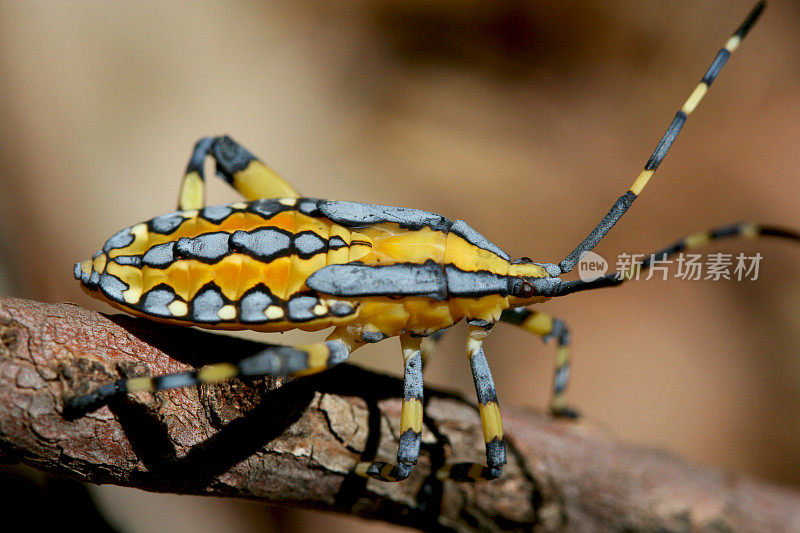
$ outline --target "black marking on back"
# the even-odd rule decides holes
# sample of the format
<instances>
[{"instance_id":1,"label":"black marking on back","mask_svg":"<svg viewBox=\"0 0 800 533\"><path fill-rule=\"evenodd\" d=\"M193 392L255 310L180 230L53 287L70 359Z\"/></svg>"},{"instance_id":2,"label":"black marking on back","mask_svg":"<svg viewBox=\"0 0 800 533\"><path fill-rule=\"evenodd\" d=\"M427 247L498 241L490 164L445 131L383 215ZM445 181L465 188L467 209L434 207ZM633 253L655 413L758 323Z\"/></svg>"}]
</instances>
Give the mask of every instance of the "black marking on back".
<instances>
[{"instance_id":1,"label":"black marking on back","mask_svg":"<svg viewBox=\"0 0 800 533\"><path fill-rule=\"evenodd\" d=\"M508 261L511 260L510 256L496 245L490 241L484 236L472 228L462 220L455 221L450 229L451 232L461 237L469 243L481 249L492 253Z\"/></svg>"},{"instance_id":2,"label":"black marking on back","mask_svg":"<svg viewBox=\"0 0 800 533\"><path fill-rule=\"evenodd\" d=\"M397 223L401 228L417 230L427 226L436 231L447 232L453 223L448 219L440 215L416 209L368 204L344 201L318 201L317 205L321 213L330 220L345 227L352 228L362 228L381 223Z\"/></svg>"},{"instance_id":3,"label":"black marking on back","mask_svg":"<svg viewBox=\"0 0 800 533\"><path fill-rule=\"evenodd\" d=\"M392 297L417 296L443 300L447 298L447 280L441 265L431 259L422 264L414 263L400 263L389 265L368 265L357 262L346 264L329 265L313 273L306 282L309 287L321 293L344 297L388 296Z\"/></svg>"}]
</instances>

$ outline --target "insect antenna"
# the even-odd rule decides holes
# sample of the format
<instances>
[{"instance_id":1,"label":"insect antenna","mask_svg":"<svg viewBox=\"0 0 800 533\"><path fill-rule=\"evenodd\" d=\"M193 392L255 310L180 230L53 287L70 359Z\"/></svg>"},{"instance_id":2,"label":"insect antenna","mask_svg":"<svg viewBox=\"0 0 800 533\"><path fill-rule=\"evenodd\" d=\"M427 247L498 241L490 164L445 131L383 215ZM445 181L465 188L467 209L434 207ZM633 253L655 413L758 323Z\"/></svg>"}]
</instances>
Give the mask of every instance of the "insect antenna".
<instances>
[{"instance_id":1,"label":"insect antenna","mask_svg":"<svg viewBox=\"0 0 800 533\"><path fill-rule=\"evenodd\" d=\"M614 272L595 279L586 281L581 280L563 281L553 295L560 296L577 292L619 285L633 278L636 274L646 270L655 262L663 261L676 254L705 245L712 241L740 236L752 238L759 237L768 237L792 240L800 242L800 233L779 227L769 226L762 226L750 223L739 223L713 229L688 236L663 249L648 256L643 260L634 264L624 272Z\"/></svg>"},{"instance_id":2,"label":"insect antenna","mask_svg":"<svg viewBox=\"0 0 800 533\"><path fill-rule=\"evenodd\" d=\"M627 192L616 201L610 210L581 243L565 258L558 264L563 274L571 271L584 253L592 250L624 214L645 187L671 147L687 118L695 109L731 55L737 48L764 10L766 2L761 1L753 9L717 54L704 76L673 119L666 132L645 164L643 169Z\"/></svg>"}]
</instances>

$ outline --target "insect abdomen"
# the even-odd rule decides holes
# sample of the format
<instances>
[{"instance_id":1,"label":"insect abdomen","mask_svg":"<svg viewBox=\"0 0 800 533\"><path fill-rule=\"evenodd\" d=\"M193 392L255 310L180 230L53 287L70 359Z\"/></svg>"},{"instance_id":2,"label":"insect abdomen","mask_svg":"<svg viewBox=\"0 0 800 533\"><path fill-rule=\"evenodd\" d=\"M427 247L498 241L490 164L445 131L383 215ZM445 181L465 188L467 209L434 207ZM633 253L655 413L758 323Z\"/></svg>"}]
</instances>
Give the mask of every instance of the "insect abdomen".
<instances>
[{"instance_id":1,"label":"insect abdomen","mask_svg":"<svg viewBox=\"0 0 800 533\"><path fill-rule=\"evenodd\" d=\"M353 311L352 305L331 309L304 285L308 275L332 262L351 261L369 252L371 244L363 239L351 247L351 232L327 220L301 212L295 199L284 200L264 200L211 207L202 210L171 213L121 231L109 240L93 261L76 266L76 273L89 289L99 288L114 305L138 314L170 321L187 322L214 328L245 328L275 331L306 326L311 330L326 327L334 320Z\"/></svg>"}]
</instances>

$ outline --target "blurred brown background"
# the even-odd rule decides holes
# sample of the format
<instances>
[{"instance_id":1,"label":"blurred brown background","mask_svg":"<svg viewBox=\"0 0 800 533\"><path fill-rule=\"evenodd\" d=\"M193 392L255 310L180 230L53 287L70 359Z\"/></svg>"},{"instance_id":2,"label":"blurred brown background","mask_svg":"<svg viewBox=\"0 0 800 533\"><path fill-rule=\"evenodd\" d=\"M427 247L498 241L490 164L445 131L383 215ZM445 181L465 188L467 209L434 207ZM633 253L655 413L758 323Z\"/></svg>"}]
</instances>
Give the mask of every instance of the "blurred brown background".
<instances>
[{"instance_id":1,"label":"blurred brown background","mask_svg":"<svg viewBox=\"0 0 800 533\"><path fill-rule=\"evenodd\" d=\"M50 301L71 301L109 313L110 308L83 295L71 275L73 262L87 257L115 230L173 209L181 173L193 142L202 135L230 133L310 196L416 207L463 219L516 257L557 262L579 242L635 177L673 115L752 3L726 0L541 2L286 0L271 2L0 2L0 289L5 294ZM701 462L798 486L800 475L800 249L784 243L740 241L721 244L713 250L764 255L758 282L651 281L565 298L542 308L566 320L573 332L575 358L570 399L587 416L607 424L623 440L662 448ZM774 0L694 115L642 198L597 251L611 259L619 252L648 253L688 233L740 219L800 227L800 5L791 0ZM265 508L257 504L151 494L115 487L90 488L111 524L125 531L252 531L309 531L324 523L328 531L379 531L396 529L337 516ZM550 389L554 347L502 324L489 339L487 351L502 403L543 407ZM473 393L464 351L464 329L458 325L427 370L426 383ZM398 373L401 359L395 340L357 351L355 362ZM211 204L232 201L236 196L214 180L208 193ZM305 336L289 334L279 340L289 343Z\"/></svg>"}]
</instances>

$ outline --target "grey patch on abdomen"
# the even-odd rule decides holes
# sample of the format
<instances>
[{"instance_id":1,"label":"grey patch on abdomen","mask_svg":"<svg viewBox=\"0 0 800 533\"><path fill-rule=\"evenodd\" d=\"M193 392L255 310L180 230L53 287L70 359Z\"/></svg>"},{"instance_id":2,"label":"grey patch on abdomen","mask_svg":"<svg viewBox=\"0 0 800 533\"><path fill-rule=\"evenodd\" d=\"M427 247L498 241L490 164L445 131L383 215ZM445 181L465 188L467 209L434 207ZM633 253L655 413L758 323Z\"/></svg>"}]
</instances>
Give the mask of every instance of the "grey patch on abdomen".
<instances>
[{"instance_id":1,"label":"grey patch on abdomen","mask_svg":"<svg viewBox=\"0 0 800 533\"><path fill-rule=\"evenodd\" d=\"M131 232L129 227L116 233L110 238L106 242L103 247L103 252L106 253L114 249L123 248L131 244L134 240L134 236Z\"/></svg>"},{"instance_id":2,"label":"grey patch on abdomen","mask_svg":"<svg viewBox=\"0 0 800 533\"><path fill-rule=\"evenodd\" d=\"M192 308L191 313L192 320L196 322L213 323L221 322L218 313L225 303L222 295L218 287L212 283L203 286L190 303Z\"/></svg>"},{"instance_id":3,"label":"grey patch on abdomen","mask_svg":"<svg viewBox=\"0 0 800 533\"><path fill-rule=\"evenodd\" d=\"M240 321L247 323L262 323L267 321L264 311L268 306L273 304L273 299L270 295L268 289L262 283L247 292L240 300Z\"/></svg>"},{"instance_id":4,"label":"grey patch on abdomen","mask_svg":"<svg viewBox=\"0 0 800 533\"><path fill-rule=\"evenodd\" d=\"M129 288L128 284L122 281L118 278L108 273L105 273L100 276L98 286L105 296L114 301L120 303L125 303L122 292Z\"/></svg>"},{"instance_id":5,"label":"grey patch on abdomen","mask_svg":"<svg viewBox=\"0 0 800 533\"><path fill-rule=\"evenodd\" d=\"M164 234L171 234L181 225L184 219L180 211L159 216L149 221L148 224L149 230L155 233Z\"/></svg>"},{"instance_id":6,"label":"grey patch on abdomen","mask_svg":"<svg viewBox=\"0 0 800 533\"><path fill-rule=\"evenodd\" d=\"M194 259L206 263L212 264L217 262L230 253L230 249L228 245L230 234L226 232L215 232L200 235L194 238L183 237L176 242L174 248L174 253L178 258L185 259Z\"/></svg>"},{"instance_id":7,"label":"grey patch on abdomen","mask_svg":"<svg viewBox=\"0 0 800 533\"><path fill-rule=\"evenodd\" d=\"M310 217L317 217L321 214L317 206L318 200L309 198L304 198L299 200L297 204L297 210L301 213Z\"/></svg>"},{"instance_id":8,"label":"grey patch on abdomen","mask_svg":"<svg viewBox=\"0 0 800 533\"><path fill-rule=\"evenodd\" d=\"M175 241L164 243L152 247L142 256L142 261L145 266L162 269L172 265L175 259L174 252Z\"/></svg>"},{"instance_id":9,"label":"grey patch on abdomen","mask_svg":"<svg viewBox=\"0 0 800 533\"><path fill-rule=\"evenodd\" d=\"M276 214L289 208L275 200L269 199L260 199L250 203L249 207L249 211L258 215L265 219L269 219Z\"/></svg>"},{"instance_id":10,"label":"grey patch on abdomen","mask_svg":"<svg viewBox=\"0 0 800 533\"><path fill-rule=\"evenodd\" d=\"M262 228L247 232L239 229L230 236L230 246L233 251L244 253L264 262L269 262L278 257L288 256L291 242L290 234L286 231L275 228Z\"/></svg>"},{"instance_id":11,"label":"grey patch on abdomen","mask_svg":"<svg viewBox=\"0 0 800 533\"><path fill-rule=\"evenodd\" d=\"M334 236L329 239L328 244L328 249L331 249L335 250L348 245L340 236Z\"/></svg>"},{"instance_id":12,"label":"grey patch on abdomen","mask_svg":"<svg viewBox=\"0 0 800 533\"><path fill-rule=\"evenodd\" d=\"M294 236L292 244L293 249L301 259L307 259L319 253L328 251L327 250L326 242L315 233L311 231L304 231Z\"/></svg>"},{"instance_id":13,"label":"grey patch on abdomen","mask_svg":"<svg viewBox=\"0 0 800 533\"><path fill-rule=\"evenodd\" d=\"M142 264L142 256L136 255L123 255L115 257L111 260L115 263L122 266L132 266L138 268L140 268Z\"/></svg>"},{"instance_id":14,"label":"grey patch on abdomen","mask_svg":"<svg viewBox=\"0 0 800 533\"><path fill-rule=\"evenodd\" d=\"M172 313L168 310L167 306L175 300L175 294L172 288L164 284L155 287L145 294L140 307L142 311L148 314L161 317L172 317Z\"/></svg>"},{"instance_id":15,"label":"grey patch on abdomen","mask_svg":"<svg viewBox=\"0 0 800 533\"><path fill-rule=\"evenodd\" d=\"M217 206L210 206L201 210L200 215L203 218L213 223L218 224L222 222L234 212L228 205L219 205Z\"/></svg>"},{"instance_id":16,"label":"grey patch on abdomen","mask_svg":"<svg viewBox=\"0 0 800 533\"><path fill-rule=\"evenodd\" d=\"M307 321L321 317L313 313L313 307L319 303L319 299L313 296L305 295L299 295L290 299L287 304L288 318L294 322L300 322Z\"/></svg>"}]
</instances>

